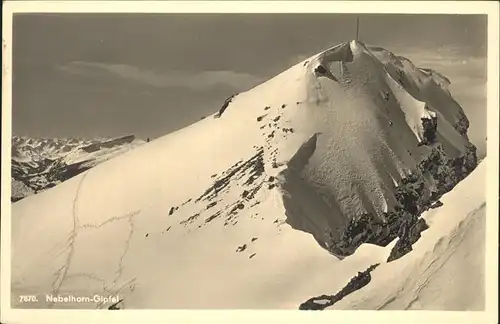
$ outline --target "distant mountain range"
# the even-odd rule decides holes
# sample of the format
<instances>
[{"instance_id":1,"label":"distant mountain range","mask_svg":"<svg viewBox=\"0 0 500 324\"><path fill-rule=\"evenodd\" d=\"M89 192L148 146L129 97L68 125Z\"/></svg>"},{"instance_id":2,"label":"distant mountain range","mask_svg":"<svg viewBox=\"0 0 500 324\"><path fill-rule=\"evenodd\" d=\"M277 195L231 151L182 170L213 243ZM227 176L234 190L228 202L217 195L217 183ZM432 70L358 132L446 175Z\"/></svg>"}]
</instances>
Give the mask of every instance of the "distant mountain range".
<instances>
[{"instance_id":1,"label":"distant mountain range","mask_svg":"<svg viewBox=\"0 0 500 324\"><path fill-rule=\"evenodd\" d=\"M67 138L34 138L13 136L12 143L12 186L11 201L14 202L52 187L77 175L111 158L124 153L137 146L146 143L132 135L122 137L113 139L105 138L90 139Z\"/></svg>"}]
</instances>

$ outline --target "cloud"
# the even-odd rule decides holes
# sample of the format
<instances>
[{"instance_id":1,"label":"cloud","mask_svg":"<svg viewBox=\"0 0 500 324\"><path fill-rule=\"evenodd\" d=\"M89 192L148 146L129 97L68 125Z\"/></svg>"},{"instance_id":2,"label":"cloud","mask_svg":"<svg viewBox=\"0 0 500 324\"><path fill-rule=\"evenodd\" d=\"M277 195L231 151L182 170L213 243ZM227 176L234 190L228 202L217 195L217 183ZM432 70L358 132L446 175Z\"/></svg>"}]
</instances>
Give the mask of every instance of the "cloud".
<instances>
[{"instance_id":1,"label":"cloud","mask_svg":"<svg viewBox=\"0 0 500 324\"><path fill-rule=\"evenodd\" d=\"M222 86L227 86L238 90L251 88L264 80L262 78L251 74L225 70L195 72L189 71L174 71L167 73L161 73L150 70L145 70L131 65L121 64L114 64L91 62L74 61L58 68L68 73L89 77L113 76L160 88L182 87L197 91L209 90L215 87Z\"/></svg>"},{"instance_id":2,"label":"cloud","mask_svg":"<svg viewBox=\"0 0 500 324\"><path fill-rule=\"evenodd\" d=\"M404 56L410 59L434 62L438 61L443 62L448 62L448 64L456 64L457 60L459 62L473 60L484 60L487 56L472 53L471 49L450 45L444 45L433 48L413 46L407 47L394 47L389 49L395 54Z\"/></svg>"}]
</instances>

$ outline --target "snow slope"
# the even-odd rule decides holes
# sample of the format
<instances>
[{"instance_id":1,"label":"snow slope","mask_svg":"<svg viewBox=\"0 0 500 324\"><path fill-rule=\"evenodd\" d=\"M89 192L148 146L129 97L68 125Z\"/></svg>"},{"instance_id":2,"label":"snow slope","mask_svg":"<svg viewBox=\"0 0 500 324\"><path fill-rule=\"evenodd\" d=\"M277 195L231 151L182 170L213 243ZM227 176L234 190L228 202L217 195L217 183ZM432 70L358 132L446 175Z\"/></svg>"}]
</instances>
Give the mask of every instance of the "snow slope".
<instances>
[{"instance_id":1,"label":"snow slope","mask_svg":"<svg viewBox=\"0 0 500 324\"><path fill-rule=\"evenodd\" d=\"M381 49L370 48L359 42L352 41L337 46L301 62L267 82L233 97L221 113L129 151L40 194L26 198L12 206L12 307L28 307L18 302L18 295L38 292L79 295L118 294L123 300L119 307L129 308L295 308L308 297L338 288L357 272L388 259L388 244L400 237L396 258L406 254L414 242L417 216L476 167L474 149L465 137L468 122L460 106L434 81L434 76L423 73L408 61ZM109 307L109 304L52 304L41 297L35 307ZM381 246L361 244L372 241Z\"/></svg>"}]
</instances>

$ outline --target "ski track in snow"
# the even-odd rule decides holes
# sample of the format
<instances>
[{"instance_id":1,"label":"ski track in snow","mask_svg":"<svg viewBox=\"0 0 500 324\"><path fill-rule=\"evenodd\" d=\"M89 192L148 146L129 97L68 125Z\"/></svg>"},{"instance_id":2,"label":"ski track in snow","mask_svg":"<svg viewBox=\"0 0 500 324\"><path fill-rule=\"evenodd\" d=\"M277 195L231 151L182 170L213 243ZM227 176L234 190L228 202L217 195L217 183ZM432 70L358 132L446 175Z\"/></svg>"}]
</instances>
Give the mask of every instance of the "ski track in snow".
<instances>
[{"instance_id":1,"label":"ski track in snow","mask_svg":"<svg viewBox=\"0 0 500 324\"><path fill-rule=\"evenodd\" d=\"M122 276L123 268L123 261L129 249L131 239L134 233L134 227L133 220L134 214L131 215L127 217L130 225L130 231L127 239L125 243L124 242L125 247L123 253L120 258L120 259L116 273L116 277L113 282L113 285L115 285L121 277Z\"/></svg>"},{"instance_id":2,"label":"ski track in snow","mask_svg":"<svg viewBox=\"0 0 500 324\"><path fill-rule=\"evenodd\" d=\"M123 261L128 251L132 237L134 233L134 229L133 218L141 212L139 210L120 216L116 216L109 219L98 224L80 224L78 206L79 195L85 180L91 171L91 169L81 176L73 201L72 213L73 215L73 229L70 234L68 251L68 256L64 265L56 272L57 276L52 286L53 288L52 295L58 295L65 281L70 278L85 278L101 282L103 285L103 292L111 293L112 292L116 294L120 290L111 291L109 287L106 286L106 280L92 273L73 273L68 275L72 259L76 251L75 242L76 239L80 230L96 230L106 225L108 225L114 222L126 219L130 226L129 234L124 244L123 252L121 256L117 267L115 279L112 282L111 287L114 287L121 277L123 270ZM48 307L54 307L54 302L48 304ZM98 304L98 308L103 306Z\"/></svg>"},{"instance_id":3,"label":"ski track in snow","mask_svg":"<svg viewBox=\"0 0 500 324\"><path fill-rule=\"evenodd\" d=\"M447 250L444 257L440 254L436 253L443 244L445 238L443 237L438 240L433 251L436 255L426 268L421 274L423 281L417 285L413 292L413 296L409 302L404 307L405 311L411 308L414 303L418 302L420 296L420 292L428 285L434 274L436 274L447 262L454 254L464 239L467 234L467 230L463 232L455 232L449 237L450 241L447 246L451 246L451 248ZM416 278L408 278L402 286L402 289L399 291L392 297L377 308L377 310L383 310L389 307L394 301L398 300L399 295L403 293L403 289L408 286L407 283ZM466 219L462 221L458 224L458 227L466 226L470 222L475 221L473 219L476 215L477 211L484 207L486 203L483 203L480 207L469 213Z\"/></svg>"},{"instance_id":4,"label":"ski track in snow","mask_svg":"<svg viewBox=\"0 0 500 324\"><path fill-rule=\"evenodd\" d=\"M465 226L466 230L461 232L457 232L453 233L450 237L450 241L448 245L453 247L447 251L444 258L437 258L432 261L427 269L423 272L422 277L425 278L424 283L419 284L415 292L412 301L411 299L405 308L405 310L410 309L419 299L421 291L425 288L433 278L434 274L435 274L439 271L446 265L448 260L453 256L459 247L462 243L466 235L469 234L469 223L476 221L478 216L477 212L486 206L486 201L480 207L469 213L465 220L461 221L458 226L460 228ZM437 242L436 248L440 248L440 241ZM384 309L382 307L378 309ZM436 265L434 264L440 262Z\"/></svg>"},{"instance_id":5,"label":"ski track in snow","mask_svg":"<svg viewBox=\"0 0 500 324\"><path fill-rule=\"evenodd\" d=\"M75 195L73 201L72 213L73 219L73 229L70 234L69 243L69 249L68 256L65 263L57 273L58 275L56 279L53 284L53 294L57 295L65 279L69 269L74 253L75 246L74 245L77 234L79 223L77 211L77 206L79 194L81 188L86 176L90 173L86 172L81 178L76 190Z\"/></svg>"}]
</instances>

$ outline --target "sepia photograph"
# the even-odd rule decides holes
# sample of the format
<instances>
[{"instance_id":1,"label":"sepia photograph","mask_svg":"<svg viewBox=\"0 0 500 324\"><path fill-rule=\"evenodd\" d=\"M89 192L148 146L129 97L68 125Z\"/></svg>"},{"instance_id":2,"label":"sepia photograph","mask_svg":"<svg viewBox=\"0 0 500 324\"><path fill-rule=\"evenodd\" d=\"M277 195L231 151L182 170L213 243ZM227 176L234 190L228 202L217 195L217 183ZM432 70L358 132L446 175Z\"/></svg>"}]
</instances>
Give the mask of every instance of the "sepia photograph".
<instances>
[{"instance_id":1,"label":"sepia photograph","mask_svg":"<svg viewBox=\"0 0 500 324\"><path fill-rule=\"evenodd\" d=\"M497 243L490 242L498 213L498 62L491 66L491 48L498 52L498 30L492 44L492 25L498 27L498 3L466 2L478 12L390 12L386 3L372 12L357 12L351 4L344 12L328 1L321 2L325 11L286 11L287 1L260 7L241 3L241 10L232 11L230 0L218 10L189 12L188 0L178 11L167 4L156 12L153 5L134 12L121 2L108 2L101 13L95 1L73 6L69 0L62 9L39 6L32 10L30 1L9 1L9 37L4 27L3 84L2 128L2 324L19 323L14 312L33 310L116 310L126 314L130 310L295 310L299 314L329 313L338 324L335 311L421 311L479 314L486 324L498 322L488 292L494 284L487 272L498 268ZM130 1L137 9L140 1Z\"/></svg>"}]
</instances>

